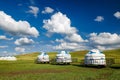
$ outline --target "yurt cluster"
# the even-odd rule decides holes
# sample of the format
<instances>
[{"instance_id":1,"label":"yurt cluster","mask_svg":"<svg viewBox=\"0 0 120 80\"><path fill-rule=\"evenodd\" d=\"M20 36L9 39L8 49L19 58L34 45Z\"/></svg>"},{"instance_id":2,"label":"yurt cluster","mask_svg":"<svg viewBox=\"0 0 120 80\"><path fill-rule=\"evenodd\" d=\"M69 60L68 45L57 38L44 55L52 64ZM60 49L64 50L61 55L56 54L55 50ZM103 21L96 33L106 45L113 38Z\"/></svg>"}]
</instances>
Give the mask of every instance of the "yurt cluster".
<instances>
[{"instance_id":1,"label":"yurt cluster","mask_svg":"<svg viewBox=\"0 0 120 80\"><path fill-rule=\"evenodd\" d=\"M0 60L12 61L16 61L18 59L16 57L12 56L2 56L1 58L0 56Z\"/></svg>"},{"instance_id":2,"label":"yurt cluster","mask_svg":"<svg viewBox=\"0 0 120 80\"><path fill-rule=\"evenodd\" d=\"M89 66L87 65L92 65L105 66L106 64L105 55L97 49L93 49L91 50L85 55L84 60L84 65ZM64 51L60 51L57 55L56 53L55 62L57 64L70 64L72 62L72 58L69 52ZM39 63L50 63L51 62L50 59L49 55L47 53L43 52L41 52L41 54L37 56L36 62ZM16 57L12 56L7 56L5 57L0 57L0 61L1 60L16 61L18 59Z\"/></svg>"},{"instance_id":3,"label":"yurt cluster","mask_svg":"<svg viewBox=\"0 0 120 80\"><path fill-rule=\"evenodd\" d=\"M62 51L56 55L55 62L59 64L60 62L60 64L62 63L65 64L63 63L70 64L72 62L71 57L72 56L68 53L64 51ZM36 62L39 63L49 63L50 62L49 55L47 53L43 52L39 55L38 56Z\"/></svg>"},{"instance_id":4,"label":"yurt cluster","mask_svg":"<svg viewBox=\"0 0 120 80\"><path fill-rule=\"evenodd\" d=\"M93 49L89 51L85 56L84 61L84 65L88 66L91 65L106 66L106 64L105 55L97 49ZM65 51L61 51L61 52L57 54L55 60L56 64L70 64L72 62L72 58L70 54L69 53ZM39 55L38 55L37 59L37 63L50 63L49 55L47 53L43 52Z\"/></svg>"}]
</instances>

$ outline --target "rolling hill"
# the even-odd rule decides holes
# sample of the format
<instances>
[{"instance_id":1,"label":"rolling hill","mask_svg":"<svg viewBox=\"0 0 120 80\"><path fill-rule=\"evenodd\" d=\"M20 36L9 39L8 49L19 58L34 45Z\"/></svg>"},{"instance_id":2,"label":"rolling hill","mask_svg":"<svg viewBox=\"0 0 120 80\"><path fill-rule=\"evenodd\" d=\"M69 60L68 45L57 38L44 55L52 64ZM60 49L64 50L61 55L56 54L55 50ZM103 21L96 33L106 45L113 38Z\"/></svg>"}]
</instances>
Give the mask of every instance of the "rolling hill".
<instances>
[{"instance_id":1,"label":"rolling hill","mask_svg":"<svg viewBox=\"0 0 120 80\"><path fill-rule=\"evenodd\" d=\"M118 60L120 64L120 49L115 49L117 50L107 50L102 52L106 55L106 58L111 58L111 57L116 59L118 63ZM38 52L32 52L34 53L30 53L19 55L16 56L18 60L35 60L40 53ZM85 54L89 51L86 50L84 51L80 51L70 52L70 53L73 58L77 58L81 60L82 59L84 59ZM58 52L48 52L48 54L50 57L51 58L55 58L55 57L57 53Z\"/></svg>"}]
</instances>

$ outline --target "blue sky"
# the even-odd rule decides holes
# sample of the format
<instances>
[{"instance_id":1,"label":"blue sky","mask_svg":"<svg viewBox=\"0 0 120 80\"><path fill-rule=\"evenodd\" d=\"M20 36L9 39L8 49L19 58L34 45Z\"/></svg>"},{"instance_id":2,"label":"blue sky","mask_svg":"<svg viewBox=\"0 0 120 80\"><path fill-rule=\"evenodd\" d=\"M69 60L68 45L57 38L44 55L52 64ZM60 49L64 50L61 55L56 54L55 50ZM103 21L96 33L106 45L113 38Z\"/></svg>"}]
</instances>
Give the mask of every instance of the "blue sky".
<instances>
[{"instance_id":1,"label":"blue sky","mask_svg":"<svg viewBox=\"0 0 120 80\"><path fill-rule=\"evenodd\" d=\"M51 51L68 50L72 51L79 50L89 50L95 48L102 50L111 49L115 49L120 48L120 0L67 0L12 0L1 0L0 3L0 55L11 55L25 53L40 51L44 51L48 52Z\"/></svg>"}]
</instances>

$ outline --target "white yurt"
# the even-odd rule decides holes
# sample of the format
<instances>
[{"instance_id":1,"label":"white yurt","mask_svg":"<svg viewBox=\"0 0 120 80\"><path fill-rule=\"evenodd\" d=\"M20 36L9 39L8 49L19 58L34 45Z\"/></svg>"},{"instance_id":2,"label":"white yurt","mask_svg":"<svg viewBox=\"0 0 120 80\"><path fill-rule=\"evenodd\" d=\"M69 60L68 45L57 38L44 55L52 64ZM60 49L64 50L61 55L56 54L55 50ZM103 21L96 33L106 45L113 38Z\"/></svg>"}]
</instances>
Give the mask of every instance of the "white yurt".
<instances>
[{"instance_id":1,"label":"white yurt","mask_svg":"<svg viewBox=\"0 0 120 80\"><path fill-rule=\"evenodd\" d=\"M49 55L47 53L43 52L39 55L38 55L37 59L37 63L49 63Z\"/></svg>"},{"instance_id":2,"label":"white yurt","mask_svg":"<svg viewBox=\"0 0 120 80\"><path fill-rule=\"evenodd\" d=\"M5 57L0 57L0 60L4 60L11 61L16 61L18 59L16 57L12 56L3 56Z\"/></svg>"},{"instance_id":3,"label":"white yurt","mask_svg":"<svg viewBox=\"0 0 120 80\"><path fill-rule=\"evenodd\" d=\"M68 53L64 51L62 51L56 55L56 62L59 63L68 63L68 64L72 62L71 57L72 56Z\"/></svg>"},{"instance_id":4,"label":"white yurt","mask_svg":"<svg viewBox=\"0 0 120 80\"><path fill-rule=\"evenodd\" d=\"M97 49L93 49L89 51L85 56L85 65L98 65L105 66L106 64L105 55Z\"/></svg>"}]
</instances>

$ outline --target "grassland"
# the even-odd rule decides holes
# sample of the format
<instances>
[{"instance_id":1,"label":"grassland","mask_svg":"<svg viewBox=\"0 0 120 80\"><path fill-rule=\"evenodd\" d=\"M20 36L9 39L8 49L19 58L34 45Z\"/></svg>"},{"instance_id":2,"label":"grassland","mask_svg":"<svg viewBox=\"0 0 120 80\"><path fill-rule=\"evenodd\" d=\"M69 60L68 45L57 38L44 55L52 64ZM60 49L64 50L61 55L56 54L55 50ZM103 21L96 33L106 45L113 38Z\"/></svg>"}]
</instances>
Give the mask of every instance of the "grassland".
<instances>
[{"instance_id":1,"label":"grassland","mask_svg":"<svg viewBox=\"0 0 120 80\"><path fill-rule=\"evenodd\" d=\"M17 56L18 61L0 61L0 80L68 80L66 79L71 80L119 80L120 70L120 68L114 68L108 67L104 68L90 67L85 67L79 64L81 63L77 62L79 63L73 63L70 65L60 65L42 64L35 64L34 62L36 58L39 53L37 52L33 53L25 54ZM120 59L120 50L110 50L108 51L104 51L104 52L106 55L106 57L114 57L118 59ZM80 60L84 58L84 55L89 51L78 51L74 52L71 52L72 57L78 58ZM54 58L56 54L56 52L51 52L53 53L48 53L50 56L50 58Z\"/></svg>"}]
</instances>

